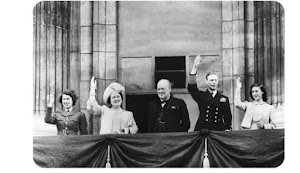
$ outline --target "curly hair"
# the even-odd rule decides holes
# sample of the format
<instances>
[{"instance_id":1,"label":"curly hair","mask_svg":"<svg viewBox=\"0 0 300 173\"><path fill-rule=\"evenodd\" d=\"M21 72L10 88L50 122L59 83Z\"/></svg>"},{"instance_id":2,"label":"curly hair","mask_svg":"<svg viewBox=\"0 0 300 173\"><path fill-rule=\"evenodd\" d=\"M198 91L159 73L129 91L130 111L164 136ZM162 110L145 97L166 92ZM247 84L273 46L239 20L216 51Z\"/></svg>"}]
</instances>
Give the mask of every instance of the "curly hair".
<instances>
[{"instance_id":1,"label":"curly hair","mask_svg":"<svg viewBox=\"0 0 300 173\"><path fill-rule=\"evenodd\" d=\"M73 102L73 107L76 103L76 101L78 98L76 95L76 94L74 90L65 90L62 94L59 99L59 103L63 104L62 103L62 97L63 95L67 95L71 97Z\"/></svg>"},{"instance_id":2,"label":"curly hair","mask_svg":"<svg viewBox=\"0 0 300 173\"><path fill-rule=\"evenodd\" d=\"M250 97L254 100L252 93L252 88L255 87L259 87L263 93L262 96L263 101L266 102L267 100L267 93L266 89L263 85L258 83L255 83L251 85L250 88L250 92L249 90Z\"/></svg>"}]
</instances>

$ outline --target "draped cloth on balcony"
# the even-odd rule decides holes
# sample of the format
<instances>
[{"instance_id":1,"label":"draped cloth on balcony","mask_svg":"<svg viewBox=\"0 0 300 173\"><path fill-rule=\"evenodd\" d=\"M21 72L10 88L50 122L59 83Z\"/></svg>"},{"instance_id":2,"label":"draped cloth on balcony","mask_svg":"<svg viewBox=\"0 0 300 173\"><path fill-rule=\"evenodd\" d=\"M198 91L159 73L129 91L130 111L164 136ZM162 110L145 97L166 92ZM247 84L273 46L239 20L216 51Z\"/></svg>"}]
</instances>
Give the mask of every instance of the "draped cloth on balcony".
<instances>
[{"instance_id":1,"label":"draped cloth on balcony","mask_svg":"<svg viewBox=\"0 0 300 173\"><path fill-rule=\"evenodd\" d=\"M104 167L107 161L108 149L108 144L110 147L110 161L111 167L202 167L204 156L204 139L207 138L207 148L209 161L211 167L277 167L283 162L284 156L284 129L274 129L272 130L226 131L208 131L169 133L156 133L123 135L100 135L66 136L55 136L33 137L33 158L37 165L43 167Z\"/></svg>"}]
</instances>

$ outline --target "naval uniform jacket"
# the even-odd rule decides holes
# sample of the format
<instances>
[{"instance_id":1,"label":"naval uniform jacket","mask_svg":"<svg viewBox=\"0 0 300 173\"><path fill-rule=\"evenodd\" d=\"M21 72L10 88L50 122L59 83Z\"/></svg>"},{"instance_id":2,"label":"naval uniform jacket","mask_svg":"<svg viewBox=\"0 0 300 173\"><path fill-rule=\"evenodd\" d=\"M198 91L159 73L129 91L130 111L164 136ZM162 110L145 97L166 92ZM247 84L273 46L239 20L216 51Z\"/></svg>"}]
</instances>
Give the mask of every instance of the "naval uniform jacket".
<instances>
[{"instance_id":1,"label":"naval uniform jacket","mask_svg":"<svg viewBox=\"0 0 300 173\"><path fill-rule=\"evenodd\" d=\"M147 126L147 133L151 133L155 132L155 127L159 122L157 121L161 121L165 127L165 130L162 132L187 132L190 127L190 123L189 114L185 103L184 100L170 96L170 98L165 104L163 108L161 105L160 99L157 99L150 102L148 107L147 116L148 121Z\"/></svg>"},{"instance_id":2,"label":"naval uniform jacket","mask_svg":"<svg viewBox=\"0 0 300 173\"><path fill-rule=\"evenodd\" d=\"M61 112L51 115L52 111L52 108L48 107L47 110L45 118L44 116L44 121L47 123L52 124L56 124L57 128L57 131L58 135L77 135L78 133L78 131L80 131L80 135L86 135L87 133L87 122L84 113L78 111L74 109L73 109L68 115L66 111Z\"/></svg>"},{"instance_id":3,"label":"naval uniform jacket","mask_svg":"<svg viewBox=\"0 0 300 173\"><path fill-rule=\"evenodd\" d=\"M197 103L199 108L200 114L196 124L195 127L194 131L198 131L201 129L206 129L211 130L222 131L227 130L225 129L231 130L231 126L232 116L229 102L228 97L227 97L223 95L218 92L217 93L214 98L212 95L208 90L204 91L198 90L197 85L198 84L189 82L188 87L187 87L189 92L193 98Z\"/></svg>"}]
</instances>

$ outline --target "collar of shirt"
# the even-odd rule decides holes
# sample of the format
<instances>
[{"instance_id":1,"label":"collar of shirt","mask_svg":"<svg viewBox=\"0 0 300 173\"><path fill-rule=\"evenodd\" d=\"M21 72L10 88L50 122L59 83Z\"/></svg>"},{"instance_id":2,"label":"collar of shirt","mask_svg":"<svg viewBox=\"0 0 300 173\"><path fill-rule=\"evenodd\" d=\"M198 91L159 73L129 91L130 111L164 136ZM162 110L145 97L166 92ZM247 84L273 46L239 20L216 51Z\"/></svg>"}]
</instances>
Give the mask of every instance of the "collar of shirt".
<instances>
[{"instance_id":1,"label":"collar of shirt","mask_svg":"<svg viewBox=\"0 0 300 173\"><path fill-rule=\"evenodd\" d=\"M73 107L70 108L65 110L67 113L68 115L73 109Z\"/></svg>"},{"instance_id":2,"label":"collar of shirt","mask_svg":"<svg viewBox=\"0 0 300 173\"><path fill-rule=\"evenodd\" d=\"M160 100L161 102L162 108L170 98L170 96L165 100Z\"/></svg>"},{"instance_id":3,"label":"collar of shirt","mask_svg":"<svg viewBox=\"0 0 300 173\"><path fill-rule=\"evenodd\" d=\"M209 89L210 94L214 97L216 96L217 92L217 90L211 91Z\"/></svg>"}]
</instances>

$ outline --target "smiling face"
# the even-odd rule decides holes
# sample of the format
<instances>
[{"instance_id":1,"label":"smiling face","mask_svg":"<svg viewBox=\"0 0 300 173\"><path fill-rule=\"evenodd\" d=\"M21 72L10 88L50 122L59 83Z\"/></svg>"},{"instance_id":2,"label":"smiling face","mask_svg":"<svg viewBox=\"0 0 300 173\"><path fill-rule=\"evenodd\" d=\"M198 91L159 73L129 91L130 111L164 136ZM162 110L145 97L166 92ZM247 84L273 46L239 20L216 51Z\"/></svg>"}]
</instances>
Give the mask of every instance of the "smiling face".
<instances>
[{"instance_id":1,"label":"smiling face","mask_svg":"<svg viewBox=\"0 0 300 173\"><path fill-rule=\"evenodd\" d=\"M259 88L261 87L252 87L252 96L255 101L261 101L262 99L263 93L261 89Z\"/></svg>"},{"instance_id":2,"label":"smiling face","mask_svg":"<svg viewBox=\"0 0 300 173\"><path fill-rule=\"evenodd\" d=\"M157 91L158 97L162 100L167 100L170 96L171 88L170 84L168 80L160 80L157 85Z\"/></svg>"},{"instance_id":3,"label":"smiling face","mask_svg":"<svg viewBox=\"0 0 300 173\"><path fill-rule=\"evenodd\" d=\"M73 105L73 101L71 96L64 94L63 93L62 100L62 104L65 109L68 109L72 107Z\"/></svg>"},{"instance_id":4,"label":"smiling face","mask_svg":"<svg viewBox=\"0 0 300 173\"><path fill-rule=\"evenodd\" d=\"M207 77L206 82L208 89L212 91L217 90L218 86L218 76L216 74L212 74L208 76Z\"/></svg>"},{"instance_id":5,"label":"smiling face","mask_svg":"<svg viewBox=\"0 0 300 173\"><path fill-rule=\"evenodd\" d=\"M119 93L115 91L113 91L110 96L110 102L113 108L114 107L120 107L122 103L122 98L120 94L121 93Z\"/></svg>"}]
</instances>

